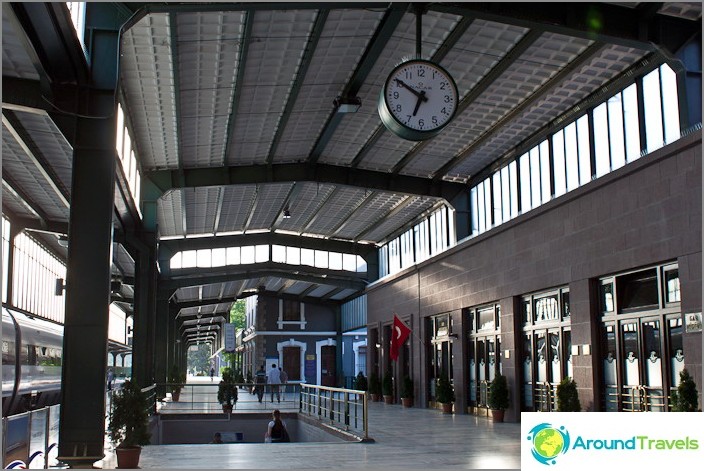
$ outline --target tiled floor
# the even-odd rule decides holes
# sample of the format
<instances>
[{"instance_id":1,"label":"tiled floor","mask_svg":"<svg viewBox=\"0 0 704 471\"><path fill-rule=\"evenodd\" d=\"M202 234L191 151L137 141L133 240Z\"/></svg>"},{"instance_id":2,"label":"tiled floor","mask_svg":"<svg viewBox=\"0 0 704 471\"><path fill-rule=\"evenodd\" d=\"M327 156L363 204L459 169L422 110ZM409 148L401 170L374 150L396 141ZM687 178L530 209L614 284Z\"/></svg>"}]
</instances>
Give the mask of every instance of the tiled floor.
<instances>
[{"instance_id":1,"label":"tiled floor","mask_svg":"<svg viewBox=\"0 0 704 471\"><path fill-rule=\"evenodd\" d=\"M304 443L266 444L179 445L147 446L143 448L140 464L142 468L199 469L238 469L341 468L404 468L427 469L456 468L472 469L491 468L520 468L520 424L493 424L490 418L465 415L445 415L434 409L404 408L400 405L386 405L382 403L370 403L369 432L375 443ZM106 448L106 459L96 464L103 468L116 468L115 456ZM277 452L272 454L272 447L276 447Z\"/></svg>"}]
</instances>

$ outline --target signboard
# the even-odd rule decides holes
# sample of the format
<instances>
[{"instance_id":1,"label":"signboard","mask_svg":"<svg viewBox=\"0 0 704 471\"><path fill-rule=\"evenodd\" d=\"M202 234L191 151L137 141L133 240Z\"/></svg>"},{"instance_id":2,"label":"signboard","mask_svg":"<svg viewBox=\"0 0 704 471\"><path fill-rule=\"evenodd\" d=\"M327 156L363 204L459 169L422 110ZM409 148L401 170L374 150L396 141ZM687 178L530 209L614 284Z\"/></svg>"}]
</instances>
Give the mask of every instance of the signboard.
<instances>
[{"instance_id":1,"label":"signboard","mask_svg":"<svg viewBox=\"0 0 704 471\"><path fill-rule=\"evenodd\" d=\"M236 347L235 336L235 325L231 323L225 323L224 326L225 350L227 352L234 352Z\"/></svg>"},{"instance_id":2,"label":"signboard","mask_svg":"<svg viewBox=\"0 0 704 471\"><path fill-rule=\"evenodd\" d=\"M305 357L305 366L304 364L305 372L305 377L306 381L315 382L316 376L316 356L312 354L307 354Z\"/></svg>"},{"instance_id":3,"label":"signboard","mask_svg":"<svg viewBox=\"0 0 704 471\"><path fill-rule=\"evenodd\" d=\"M702 330L702 315L701 311L696 313L688 313L684 314L685 318L685 329L686 333L701 332Z\"/></svg>"}]
</instances>

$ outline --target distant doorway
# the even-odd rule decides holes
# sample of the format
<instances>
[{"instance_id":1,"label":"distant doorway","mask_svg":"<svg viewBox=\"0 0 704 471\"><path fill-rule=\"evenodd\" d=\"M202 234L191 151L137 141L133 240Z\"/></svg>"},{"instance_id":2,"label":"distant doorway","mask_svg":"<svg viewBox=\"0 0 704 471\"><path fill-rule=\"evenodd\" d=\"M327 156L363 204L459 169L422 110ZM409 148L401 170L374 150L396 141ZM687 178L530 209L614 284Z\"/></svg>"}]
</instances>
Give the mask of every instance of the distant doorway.
<instances>
[{"instance_id":1,"label":"distant doorway","mask_svg":"<svg viewBox=\"0 0 704 471\"><path fill-rule=\"evenodd\" d=\"M336 386L336 346L323 346L321 349L321 385L326 386Z\"/></svg>"},{"instance_id":2,"label":"distant doorway","mask_svg":"<svg viewBox=\"0 0 704 471\"><path fill-rule=\"evenodd\" d=\"M300 361L301 357L301 351L300 347L284 347L283 350L282 369L286 372L289 379L296 381L301 379Z\"/></svg>"}]
</instances>

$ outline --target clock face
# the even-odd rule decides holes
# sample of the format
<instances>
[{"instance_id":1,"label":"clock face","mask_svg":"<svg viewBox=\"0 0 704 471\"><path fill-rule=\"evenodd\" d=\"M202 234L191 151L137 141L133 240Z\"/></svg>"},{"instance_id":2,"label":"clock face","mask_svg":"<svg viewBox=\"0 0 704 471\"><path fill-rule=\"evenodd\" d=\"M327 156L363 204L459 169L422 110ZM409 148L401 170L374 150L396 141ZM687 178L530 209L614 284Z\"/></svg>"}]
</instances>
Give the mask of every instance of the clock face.
<instances>
[{"instance_id":1,"label":"clock face","mask_svg":"<svg viewBox=\"0 0 704 471\"><path fill-rule=\"evenodd\" d=\"M388 129L405 139L414 140L423 140L434 136L453 119L457 108L458 94L454 81L448 72L438 65L426 60L410 60L399 65L391 72L382 90L378 106L381 119Z\"/></svg>"}]
</instances>

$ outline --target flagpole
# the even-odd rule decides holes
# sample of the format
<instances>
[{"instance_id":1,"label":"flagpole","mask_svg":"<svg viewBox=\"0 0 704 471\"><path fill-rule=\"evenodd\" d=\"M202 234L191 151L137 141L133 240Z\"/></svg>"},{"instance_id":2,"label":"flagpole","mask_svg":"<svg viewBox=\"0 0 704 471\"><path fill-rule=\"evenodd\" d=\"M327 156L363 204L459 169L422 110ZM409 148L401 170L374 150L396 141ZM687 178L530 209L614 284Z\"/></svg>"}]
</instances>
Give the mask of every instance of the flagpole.
<instances>
[{"instance_id":1,"label":"flagpole","mask_svg":"<svg viewBox=\"0 0 704 471\"><path fill-rule=\"evenodd\" d=\"M417 338L422 344L424 346L426 345L423 339L416 333L414 329L410 329L412 334L414 334ZM398 317L398 314L395 312L393 312L393 315L397 317ZM399 318L400 320L400 317ZM405 325L405 322L404 323Z\"/></svg>"}]
</instances>

